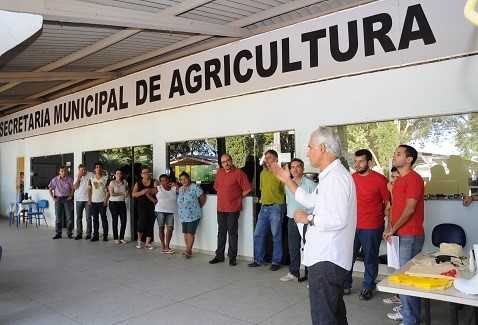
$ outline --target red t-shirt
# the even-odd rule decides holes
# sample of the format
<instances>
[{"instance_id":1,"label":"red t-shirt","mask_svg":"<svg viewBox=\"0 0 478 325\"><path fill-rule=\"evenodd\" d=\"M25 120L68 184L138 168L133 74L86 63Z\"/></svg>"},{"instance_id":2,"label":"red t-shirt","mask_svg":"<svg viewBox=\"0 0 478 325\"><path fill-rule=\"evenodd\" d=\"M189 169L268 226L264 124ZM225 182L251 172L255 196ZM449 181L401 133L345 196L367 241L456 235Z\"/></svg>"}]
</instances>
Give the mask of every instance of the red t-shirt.
<instances>
[{"instance_id":1,"label":"red t-shirt","mask_svg":"<svg viewBox=\"0 0 478 325\"><path fill-rule=\"evenodd\" d=\"M235 212L242 211L242 192L251 190L251 184L248 179L246 174L241 170L233 166L227 174L223 168L219 169L216 176L214 186L217 192L217 210L220 212Z\"/></svg>"},{"instance_id":2,"label":"red t-shirt","mask_svg":"<svg viewBox=\"0 0 478 325\"><path fill-rule=\"evenodd\" d=\"M392 212L392 225L394 225L399 218L406 205L406 199L413 199L418 200L417 206L411 218L402 226L396 231L396 235L421 236L425 235L423 224L424 224L424 184L423 180L419 174L412 170L407 174L398 178L395 180L392 192L393 197Z\"/></svg>"},{"instance_id":3,"label":"red t-shirt","mask_svg":"<svg viewBox=\"0 0 478 325\"><path fill-rule=\"evenodd\" d=\"M368 175L363 176L358 173L353 173L352 176L356 187L357 199L357 224L356 228L361 229L377 229L384 226L384 202L389 201L390 199L390 193L387 189L388 180L382 175L372 170Z\"/></svg>"}]
</instances>

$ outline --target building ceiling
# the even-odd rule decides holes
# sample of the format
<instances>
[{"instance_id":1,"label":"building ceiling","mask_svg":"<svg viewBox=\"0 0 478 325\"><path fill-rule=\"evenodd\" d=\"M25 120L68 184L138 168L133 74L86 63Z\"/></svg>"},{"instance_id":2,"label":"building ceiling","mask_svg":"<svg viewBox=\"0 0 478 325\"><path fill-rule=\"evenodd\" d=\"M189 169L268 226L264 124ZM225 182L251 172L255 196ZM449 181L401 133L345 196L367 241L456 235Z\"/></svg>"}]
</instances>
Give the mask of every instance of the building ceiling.
<instances>
[{"instance_id":1,"label":"building ceiling","mask_svg":"<svg viewBox=\"0 0 478 325\"><path fill-rule=\"evenodd\" d=\"M37 0L33 1L1 0L0 10L38 14L43 16L43 27L29 39L0 56L0 115L6 115L157 65L254 35L327 14L368 3L375 0L324 0L320 1L304 0L111 0Z\"/></svg>"}]
</instances>

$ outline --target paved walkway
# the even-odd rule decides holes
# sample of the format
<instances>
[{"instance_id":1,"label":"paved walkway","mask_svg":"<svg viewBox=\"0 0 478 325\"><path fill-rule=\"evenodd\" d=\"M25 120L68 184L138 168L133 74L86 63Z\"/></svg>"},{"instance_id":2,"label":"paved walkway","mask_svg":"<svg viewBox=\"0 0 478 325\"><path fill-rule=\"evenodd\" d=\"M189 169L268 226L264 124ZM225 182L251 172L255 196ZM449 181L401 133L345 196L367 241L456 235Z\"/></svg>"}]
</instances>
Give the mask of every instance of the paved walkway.
<instances>
[{"instance_id":1,"label":"paved walkway","mask_svg":"<svg viewBox=\"0 0 478 325\"><path fill-rule=\"evenodd\" d=\"M210 255L196 254L189 260L184 259L180 252L172 255L160 253L158 249L150 251L136 249L133 243L117 245L111 239L107 242L74 241L66 238L51 240L55 230L51 227L10 228L6 219L0 219L0 243L3 247L3 255L0 265L0 324L143 324L147 323L164 324L310 324L308 291L305 283L283 283L278 279L287 273L287 267L281 267L280 271L272 272L266 267L247 268L247 261L239 261L237 266L232 267L225 263L209 265ZM377 292L371 301L359 301L358 296L361 279L356 279L352 296L345 296L349 324L386 324L395 325L399 322L387 320L386 313L391 311L391 307L382 303L382 299L390 295ZM432 324L449 324L449 308L447 303L432 302ZM460 323L468 324L472 315L472 308L465 306L460 313Z\"/></svg>"}]
</instances>

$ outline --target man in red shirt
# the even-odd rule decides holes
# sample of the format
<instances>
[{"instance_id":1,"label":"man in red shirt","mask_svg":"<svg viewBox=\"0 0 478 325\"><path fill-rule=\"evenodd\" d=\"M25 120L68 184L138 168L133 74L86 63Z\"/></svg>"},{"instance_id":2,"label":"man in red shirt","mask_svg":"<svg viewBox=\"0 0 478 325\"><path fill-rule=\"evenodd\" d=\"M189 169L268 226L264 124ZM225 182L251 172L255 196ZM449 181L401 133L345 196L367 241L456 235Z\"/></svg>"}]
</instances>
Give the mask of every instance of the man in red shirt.
<instances>
[{"instance_id":1,"label":"man in red shirt","mask_svg":"<svg viewBox=\"0 0 478 325\"><path fill-rule=\"evenodd\" d=\"M215 180L214 187L217 192L217 199L218 243L215 257L208 263L215 264L224 261L224 256L227 232L229 235L229 243L228 254L230 266L235 266L236 262L238 246L238 221L240 213L242 210L242 199L249 194L252 188L247 176L242 170L235 167L229 154L223 154L220 159L222 167L218 171Z\"/></svg>"},{"instance_id":2,"label":"man in red shirt","mask_svg":"<svg viewBox=\"0 0 478 325\"><path fill-rule=\"evenodd\" d=\"M392 166L397 168L401 176L395 180L392 191L393 200L392 211L392 221L389 228L383 232L383 238L391 242L390 236L396 234L399 238L399 258L400 266L404 265L421 251L424 243L424 182L420 175L411 168L418 156L418 152L412 147L407 145L400 145L395 151L392 161ZM400 299L403 305L402 309L398 312L386 315L391 319L396 320L403 320L404 324L420 324L420 298L416 297L401 295Z\"/></svg>"},{"instance_id":3,"label":"man in red shirt","mask_svg":"<svg viewBox=\"0 0 478 325\"><path fill-rule=\"evenodd\" d=\"M372 165L372 153L366 149L362 149L355 152L355 172L352 176L355 184L357 196L357 223L355 235L352 268L346 275L344 281L344 294L351 294L353 266L361 247L364 254L364 264L365 268L364 279L359 297L361 300L370 300L372 297L372 292L375 288L375 281L378 275L379 255L379 249L384 228L384 215L389 215L390 199L390 193L387 188L388 181L386 177L370 169Z\"/></svg>"}]
</instances>

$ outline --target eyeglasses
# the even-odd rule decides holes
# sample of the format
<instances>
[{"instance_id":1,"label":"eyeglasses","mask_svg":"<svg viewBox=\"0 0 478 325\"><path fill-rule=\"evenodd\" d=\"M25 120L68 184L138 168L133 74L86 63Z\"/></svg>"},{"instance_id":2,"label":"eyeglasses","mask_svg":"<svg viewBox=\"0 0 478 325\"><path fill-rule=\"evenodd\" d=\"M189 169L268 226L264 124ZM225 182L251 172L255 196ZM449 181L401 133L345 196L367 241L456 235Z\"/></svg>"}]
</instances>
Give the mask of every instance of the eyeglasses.
<instances>
[{"instance_id":1,"label":"eyeglasses","mask_svg":"<svg viewBox=\"0 0 478 325\"><path fill-rule=\"evenodd\" d=\"M151 172L148 171L147 172L143 172L140 174L149 174Z\"/></svg>"},{"instance_id":2,"label":"eyeglasses","mask_svg":"<svg viewBox=\"0 0 478 325\"><path fill-rule=\"evenodd\" d=\"M231 161L231 159L226 159L228 160L221 161L221 165L222 163L223 165Z\"/></svg>"}]
</instances>

